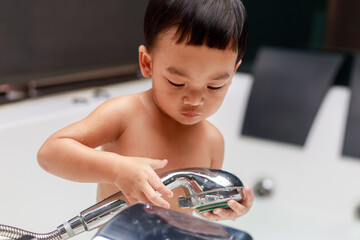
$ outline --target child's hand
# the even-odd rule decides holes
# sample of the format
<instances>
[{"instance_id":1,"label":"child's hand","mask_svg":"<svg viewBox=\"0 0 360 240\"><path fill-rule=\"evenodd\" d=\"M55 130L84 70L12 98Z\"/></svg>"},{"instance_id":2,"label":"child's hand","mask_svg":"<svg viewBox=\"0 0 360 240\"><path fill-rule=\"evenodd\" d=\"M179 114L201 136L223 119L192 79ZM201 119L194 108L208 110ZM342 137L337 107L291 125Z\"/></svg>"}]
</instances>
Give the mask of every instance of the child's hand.
<instances>
[{"instance_id":1,"label":"child's hand","mask_svg":"<svg viewBox=\"0 0 360 240\"><path fill-rule=\"evenodd\" d=\"M133 158L130 160L122 161L118 163L116 169L117 173L115 178L114 183L120 190L128 200L130 204L134 204L140 202L144 203L148 203L162 207L169 208L170 204L157 194L157 192L161 194L170 198L174 195L171 190L170 190L164 185L159 177L153 169L159 169L165 167L167 163L167 160L156 160L145 158Z\"/></svg>"},{"instance_id":2,"label":"child's hand","mask_svg":"<svg viewBox=\"0 0 360 240\"><path fill-rule=\"evenodd\" d=\"M233 220L247 213L250 209L253 203L254 199L254 195L250 187L245 187L245 197L240 204L237 201L233 200L229 200L228 203L229 209L218 208L213 210L213 213L209 212L206 212L202 214L202 216L208 219L213 220Z\"/></svg>"}]
</instances>

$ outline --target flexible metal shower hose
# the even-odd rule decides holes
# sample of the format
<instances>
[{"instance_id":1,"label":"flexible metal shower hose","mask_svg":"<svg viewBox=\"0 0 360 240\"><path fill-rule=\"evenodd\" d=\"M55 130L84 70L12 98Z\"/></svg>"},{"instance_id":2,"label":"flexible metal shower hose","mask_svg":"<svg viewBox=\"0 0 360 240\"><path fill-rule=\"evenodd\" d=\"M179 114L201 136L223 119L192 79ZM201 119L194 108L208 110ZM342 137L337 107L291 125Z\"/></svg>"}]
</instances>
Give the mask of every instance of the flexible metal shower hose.
<instances>
[{"instance_id":1,"label":"flexible metal shower hose","mask_svg":"<svg viewBox=\"0 0 360 240\"><path fill-rule=\"evenodd\" d=\"M17 228L0 224L0 236L12 239L18 239L26 235L28 235L40 240L61 240L61 237L58 231L56 230L52 232L44 234L40 234L31 232Z\"/></svg>"}]
</instances>

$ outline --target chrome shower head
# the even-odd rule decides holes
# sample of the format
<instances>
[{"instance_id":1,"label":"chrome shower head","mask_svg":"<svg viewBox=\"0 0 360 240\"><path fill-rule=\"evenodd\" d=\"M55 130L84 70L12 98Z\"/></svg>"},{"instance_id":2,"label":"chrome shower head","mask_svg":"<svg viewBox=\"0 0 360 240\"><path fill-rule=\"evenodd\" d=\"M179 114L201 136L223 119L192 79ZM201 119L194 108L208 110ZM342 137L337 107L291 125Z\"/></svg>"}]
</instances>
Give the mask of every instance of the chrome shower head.
<instances>
[{"instance_id":1,"label":"chrome shower head","mask_svg":"<svg viewBox=\"0 0 360 240\"><path fill-rule=\"evenodd\" d=\"M233 199L240 202L244 197L244 187L242 181L234 175L228 172L222 170L218 170L201 168L192 168L190 169L184 169L170 172L159 175L163 182L168 188L173 189L179 187L187 188L187 192L186 196L179 196L178 201L180 208L190 208L198 210L200 212L210 211L216 208L228 208L227 201Z\"/></svg>"},{"instance_id":2,"label":"chrome shower head","mask_svg":"<svg viewBox=\"0 0 360 240\"><path fill-rule=\"evenodd\" d=\"M178 203L181 208L191 208L196 209L200 212L210 211L215 208L226 208L228 200L233 199L240 202L244 196L244 187L239 178L232 174L222 170L218 170L202 168L190 168L188 169L183 169L167 172L159 175L164 185L171 189L181 187L187 189L186 196L179 196ZM77 216L59 226L56 231L52 232L50 237L43 237L47 240L52 240L67 239L86 231L90 231L103 225L124 209L128 207L126 203L128 201L120 191L83 211ZM8 237L17 236L16 238L20 238L24 231L18 231L14 228L3 225L0 225L0 236ZM42 234L36 234L37 238L41 239ZM1 235L3 227L6 234ZM32 233L25 231L29 235L33 235Z\"/></svg>"}]
</instances>

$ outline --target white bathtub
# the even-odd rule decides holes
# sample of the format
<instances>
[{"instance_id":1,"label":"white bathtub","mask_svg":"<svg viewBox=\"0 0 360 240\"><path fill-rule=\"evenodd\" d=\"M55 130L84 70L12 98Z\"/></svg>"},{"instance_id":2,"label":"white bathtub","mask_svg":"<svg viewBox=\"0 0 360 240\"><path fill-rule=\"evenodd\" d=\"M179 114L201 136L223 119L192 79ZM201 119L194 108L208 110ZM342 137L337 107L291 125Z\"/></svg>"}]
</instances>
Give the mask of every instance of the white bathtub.
<instances>
[{"instance_id":1,"label":"white bathtub","mask_svg":"<svg viewBox=\"0 0 360 240\"><path fill-rule=\"evenodd\" d=\"M313 125L304 148L249 137L241 136L240 132L252 79L250 75L237 74L222 107L210 120L222 131L226 144L224 169L238 175L245 185L254 186L259 179L268 178L274 182L274 194L268 198L256 197L253 207L247 215L235 221L225 221L221 223L249 232L257 240L317 240L321 239L332 240L360 240L360 220L355 218L355 209L360 203L360 159L345 158L341 154L343 137L350 93L348 89L334 86L328 93ZM106 99L105 97L94 97L94 88L85 90L61 94L0 106L0 156L1 160L0 189L0 223L14 226L41 233L53 231L59 225L68 220L95 202L96 184L75 183L55 177L45 172L37 165L36 158L37 151L46 138L55 131L86 116L89 112ZM105 87L111 97L141 91L150 88L151 84L149 80L138 80ZM96 232L90 232L75 237L74 239L90 239ZM74 103L74 99L80 99L80 103Z\"/></svg>"}]
</instances>

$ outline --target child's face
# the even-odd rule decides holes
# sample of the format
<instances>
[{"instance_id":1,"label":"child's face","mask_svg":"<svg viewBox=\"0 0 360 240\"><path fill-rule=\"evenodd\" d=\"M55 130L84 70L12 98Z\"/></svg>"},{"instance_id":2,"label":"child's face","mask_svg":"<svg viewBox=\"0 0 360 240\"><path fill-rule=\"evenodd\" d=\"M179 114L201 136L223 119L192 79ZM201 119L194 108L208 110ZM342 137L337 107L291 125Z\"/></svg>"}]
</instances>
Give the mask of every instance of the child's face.
<instances>
[{"instance_id":1,"label":"child's face","mask_svg":"<svg viewBox=\"0 0 360 240\"><path fill-rule=\"evenodd\" d=\"M232 81L233 76L240 64L240 62L236 64L237 53L231 50L222 50L211 48L204 46L188 46L184 44L177 44L174 36L176 29L172 29L158 36L156 46L149 53L144 46L140 46L140 63L144 77L152 77L154 100L159 109L178 122L185 125L190 125L195 124L207 118L216 112L222 103L228 89Z\"/></svg>"}]
</instances>

